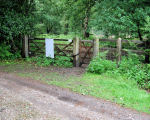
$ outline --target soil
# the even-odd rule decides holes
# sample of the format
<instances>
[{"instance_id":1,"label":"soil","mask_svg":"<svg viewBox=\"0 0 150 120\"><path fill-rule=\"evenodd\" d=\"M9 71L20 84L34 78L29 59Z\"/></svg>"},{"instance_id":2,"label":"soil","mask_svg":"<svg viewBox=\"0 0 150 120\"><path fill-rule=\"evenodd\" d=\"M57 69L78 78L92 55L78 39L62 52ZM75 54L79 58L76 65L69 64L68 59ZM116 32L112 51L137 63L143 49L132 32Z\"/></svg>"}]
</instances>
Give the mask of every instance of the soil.
<instances>
[{"instance_id":1,"label":"soil","mask_svg":"<svg viewBox=\"0 0 150 120\"><path fill-rule=\"evenodd\" d=\"M93 97L81 95L70 91L67 89L60 88L55 86L49 85L28 78L19 77L13 73L0 72L0 120L150 120L150 115L145 113L138 112L134 110L124 108L114 103L100 99L97 99ZM57 70L63 73L61 74L81 75L84 71L83 69L79 69L73 68L74 69ZM58 68L53 68L54 72Z\"/></svg>"},{"instance_id":2,"label":"soil","mask_svg":"<svg viewBox=\"0 0 150 120\"><path fill-rule=\"evenodd\" d=\"M85 69L86 67L85 66L81 67L66 68L60 67L51 66L49 67L40 67L32 65L16 64L18 65L10 65L0 66L0 72L4 72L5 70L5 72L14 73L19 72L23 73L28 72L28 73L33 72L37 72L42 73L47 72L45 73L50 72L48 73L52 72L55 73L59 73L63 75L72 76L72 75L75 76L81 76L84 72L85 74L86 69Z\"/></svg>"}]
</instances>

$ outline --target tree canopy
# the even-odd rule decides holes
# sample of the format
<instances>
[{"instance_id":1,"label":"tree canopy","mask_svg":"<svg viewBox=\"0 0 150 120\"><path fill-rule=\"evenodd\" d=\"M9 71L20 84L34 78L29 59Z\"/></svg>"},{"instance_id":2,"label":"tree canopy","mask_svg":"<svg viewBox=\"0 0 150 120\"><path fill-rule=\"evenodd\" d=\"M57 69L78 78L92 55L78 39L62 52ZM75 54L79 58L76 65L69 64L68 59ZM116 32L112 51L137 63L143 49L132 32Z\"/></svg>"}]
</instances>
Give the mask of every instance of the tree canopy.
<instances>
[{"instance_id":1,"label":"tree canopy","mask_svg":"<svg viewBox=\"0 0 150 120\"><path fill-rule=\"evenodd\" d=\"M117 37L128 38L126 37L137 38L144 42L147 38L145 47L148 49L149 40L150 36L150 0L60 0L17 0L0 0L0 9L1 7L0 15L1 13L0 22L0 39L1 39L0 43L4 43L8 45L9 44L11 48L18 48L21 40L25 34L37 34L44 33L59 34L63 34L61 33L67 34L70 32L80 35L84 37L88 37L93 30L94 32L101 31L105 35L114 35Z\"/></svg>"}]
</instances>

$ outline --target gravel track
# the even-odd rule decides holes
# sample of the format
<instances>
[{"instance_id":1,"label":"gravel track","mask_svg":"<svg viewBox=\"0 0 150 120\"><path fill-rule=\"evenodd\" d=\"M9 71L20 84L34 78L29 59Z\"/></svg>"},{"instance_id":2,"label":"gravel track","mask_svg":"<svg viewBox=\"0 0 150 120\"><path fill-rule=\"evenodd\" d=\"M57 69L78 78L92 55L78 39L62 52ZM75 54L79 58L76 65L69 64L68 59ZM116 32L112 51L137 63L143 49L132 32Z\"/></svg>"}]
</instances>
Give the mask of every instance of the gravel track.
<instances>
[{"instance_id":1,"label":"gravel track","mask_svg":"<svg viewBox=\"0 0 150 120\"><path fill-rule=\"evenodd\" d=\"M138 112L130 109L124 108L116 104L101 99L97 99L92 97L80 95L72 92L67 89L63 89L58 87L53 86L44 84L38 81L33 80L16 76L17 75L4 73L1 72L0 75L0 120L150 120L150 115L143 113Z\"/></svg>"}]
</instances>

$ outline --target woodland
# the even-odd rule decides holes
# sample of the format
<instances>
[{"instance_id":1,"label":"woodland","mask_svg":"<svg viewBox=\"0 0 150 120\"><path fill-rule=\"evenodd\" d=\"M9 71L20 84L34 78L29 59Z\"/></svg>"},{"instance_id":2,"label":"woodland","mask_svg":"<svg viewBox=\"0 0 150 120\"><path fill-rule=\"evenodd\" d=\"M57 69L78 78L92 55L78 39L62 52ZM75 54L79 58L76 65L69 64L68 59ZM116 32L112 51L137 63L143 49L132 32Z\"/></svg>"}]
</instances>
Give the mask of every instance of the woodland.
<instances>
[{"instance_id":1,"label":"woodland","mask_svg":"<svg viewBox=\"0 0 150 120\"><path fill-rule=\"evenodd\" d=\"M140 111L150 113L150 93L149 95L150 87L150 0L0 0L0 67L4 66L11 71L16 71L17 64L21 64L21 70L19 70L18 75L25 76L44 81L48 84L50 84L62 87L68 88L79 93L107 99L127 107L133 108ZM56 56L56 59L47 58L44 56L40 56L24 58L22 51L22 42L26 35L36 37L44 35L50 37L54 36L57 38L58 36L68 38L79 37L83 39L90 40L94 39L98 36L100 38L108 38L112 36L116 39L121 38L129 41L134 40L140 41L143 43L138 45L130 44L125 45L126 48L133 48L144 51L145 54L139 55L129 52L127 56L123 56L121 62L118 67L115 60L108 60L105 53L102 53L91 60L89 64L86 68L86 73L79 77L71 78L67 77L62 81L64 78L62 75L42 73L35 72L31 73L26 73L24 69L29 65L33 68L38 66L43 67L50 67L51 66L67 68L69 67L73 68L73 64L68 57ZM47 78L52 78L52 80L48 82ZM113 46L113 43L108 43L109 46ZM37 77L41 76L41 78Z\"/></svg>"}]
</instances>

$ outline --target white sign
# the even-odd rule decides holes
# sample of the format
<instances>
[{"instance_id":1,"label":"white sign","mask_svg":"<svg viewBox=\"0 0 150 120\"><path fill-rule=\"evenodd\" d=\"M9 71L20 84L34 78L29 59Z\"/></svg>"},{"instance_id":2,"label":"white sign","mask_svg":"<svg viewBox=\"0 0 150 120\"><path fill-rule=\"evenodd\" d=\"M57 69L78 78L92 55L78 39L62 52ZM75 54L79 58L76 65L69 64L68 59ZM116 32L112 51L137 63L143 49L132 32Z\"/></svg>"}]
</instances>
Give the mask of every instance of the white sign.
<instances>
[{"instance_id":1,"label":"white sign","mask_svg":"<svg viewBox=\"0 0 150 120\"><path fill-rule=\"evenodd\" d=\"M51 39L46 38L45 41L45 47L46 53L46 57L54 58L54 41L55 40Z\"/></svg>"},{"instance_id":2,"label":"white sign","mask_svg":"<svg viewBox=\"0 0 150 120\"><path fill-rule=\"evenodd\" d=\"M68 42L72 42L72 39L69 39Z\"/></svg>"}]
</instances>

